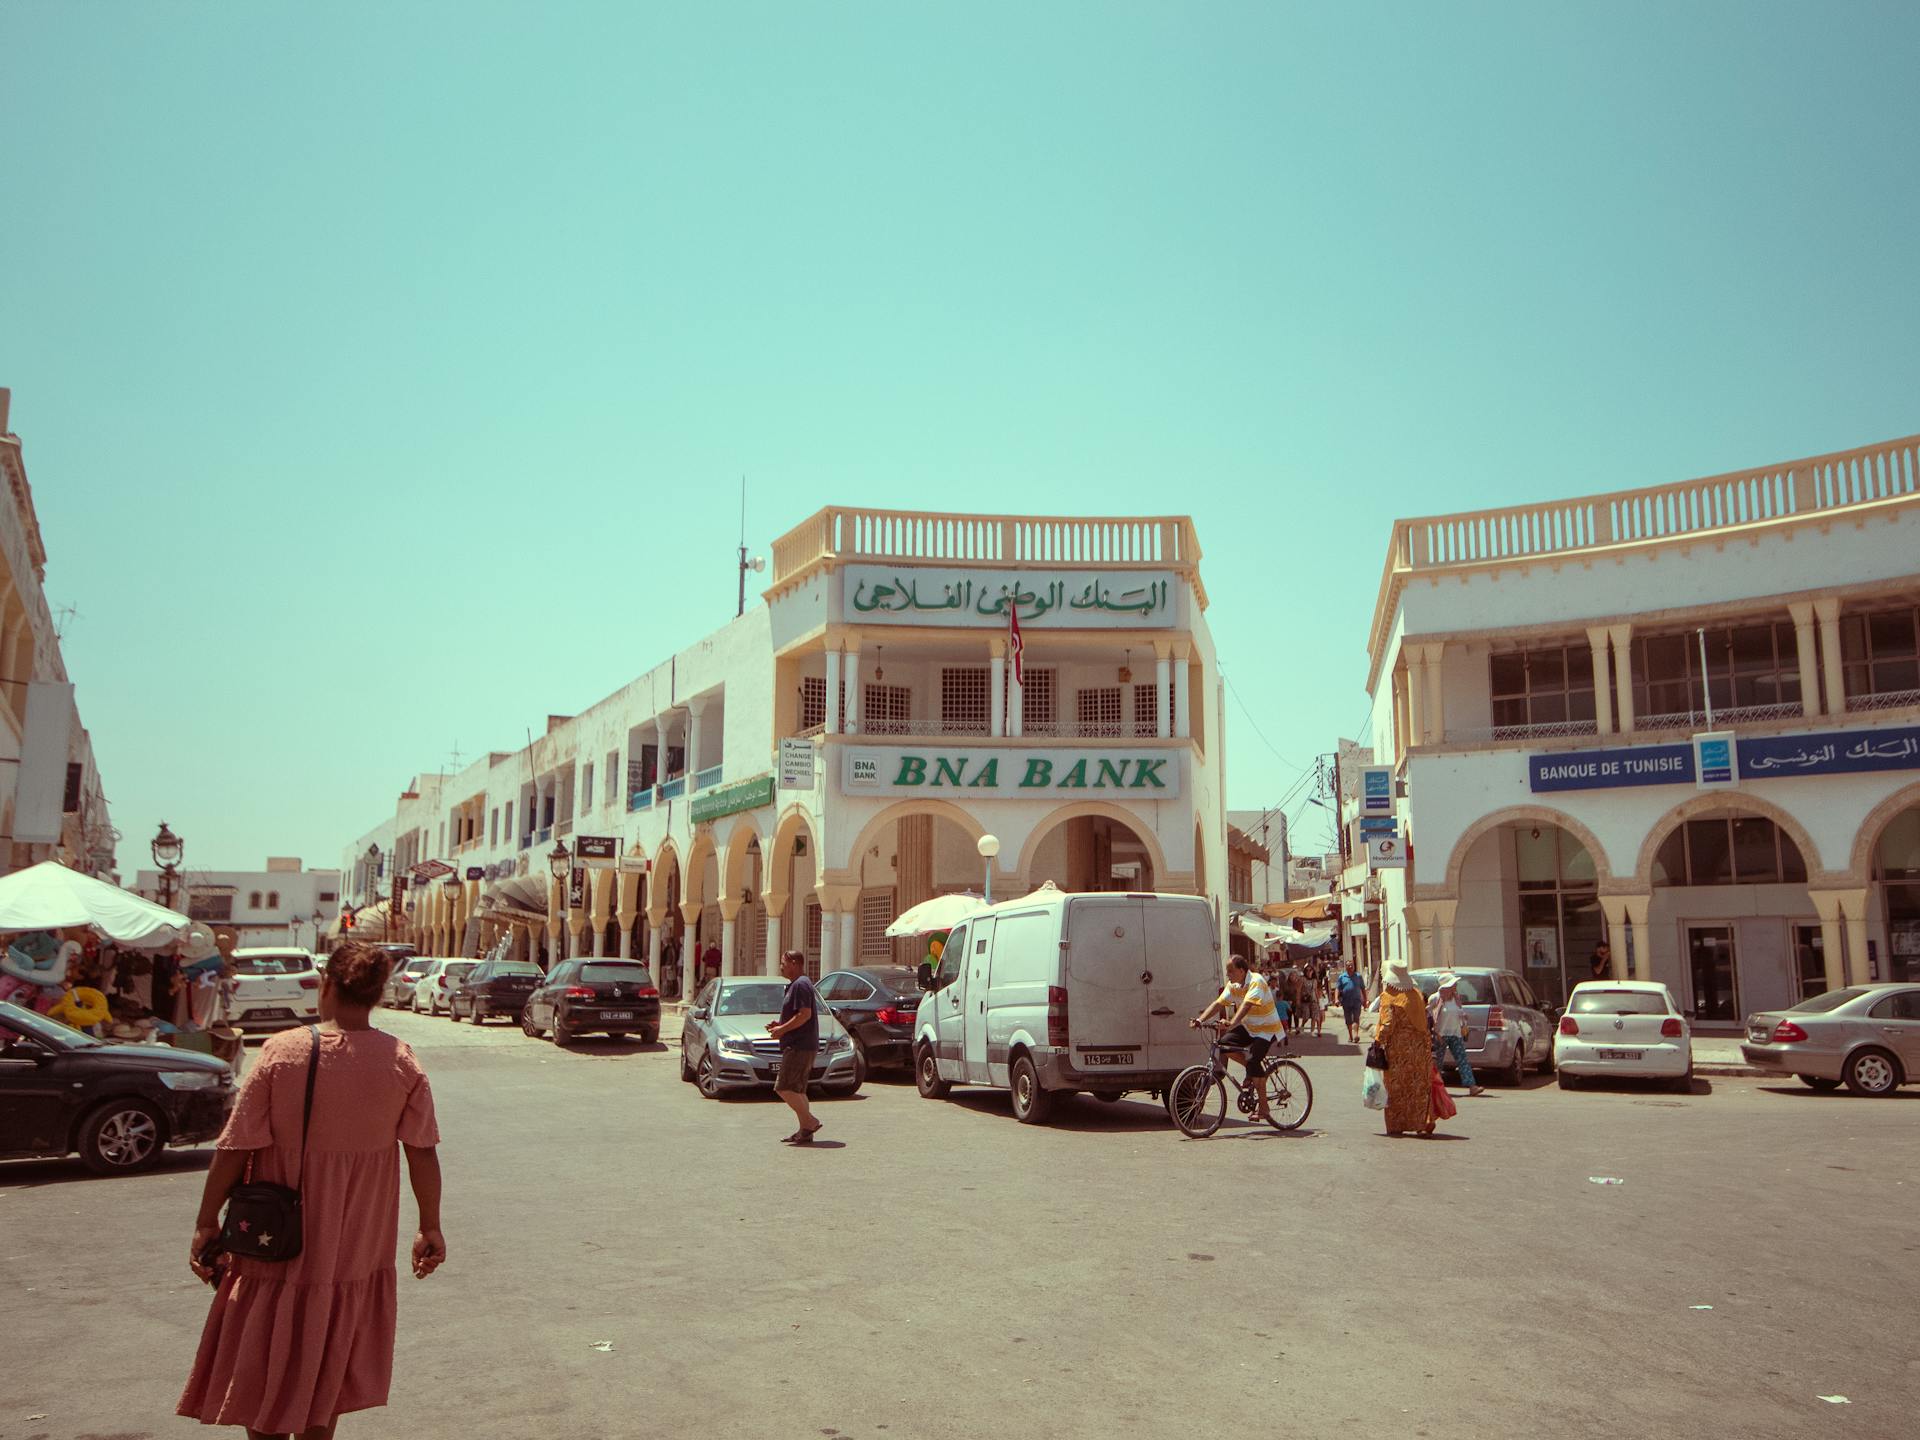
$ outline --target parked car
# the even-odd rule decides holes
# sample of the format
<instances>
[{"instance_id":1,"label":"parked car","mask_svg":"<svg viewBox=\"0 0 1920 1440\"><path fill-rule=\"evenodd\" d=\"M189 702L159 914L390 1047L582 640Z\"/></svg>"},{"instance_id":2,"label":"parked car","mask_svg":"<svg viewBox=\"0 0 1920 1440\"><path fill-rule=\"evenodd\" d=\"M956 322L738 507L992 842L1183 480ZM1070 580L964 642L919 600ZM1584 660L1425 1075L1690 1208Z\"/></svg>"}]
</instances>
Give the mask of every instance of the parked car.
<instances>
[{"instance_id":1,"label":"parked car","mask_svg":"<svg viewBox=\"0 0 1920 1440\"><path fill-rule=\"evenodd\" d=\"M713 978L701 988L683 1023L680 1068L681 1080L696 1084L703 1095L713 1099L726 1092L771 1089L778 1075L780 1044L766 1033L768 1024L777 1020L784 1000L787 982L754 975ZM809 1079L809 1088L843 1096L858 1092L864 1076L853 1041L830 1011L819 1016L820 1044Z\"/></svg>"},{"instance_id":2,"label":"parked car","mask_svg":"<svg viewBox=\"0 0 1920 1440\"><path fill-rule=\"evenodd\" d=\"M296 949L259 947L235 949L231 954L235 973L227 1009L229 1023L244 1032L270 1032L316 1022L318 1018L319 973L312 953Z\"/></svg>"},{"instance_id":3,"label":"parked car","mask_svg":"<svg viewBox=\"0 0 1920 1440\"><path fill-rule=\"evenodd\" d=\"M657 1043L660 1023L660 993L644 963L630 960L582 958L561 962L532 990L520 1015L523 1032L534 1037L549 1031L555 1044L563 1047L583 1034L602 1033L618 1039L637 1032L645 1044Z\"/></svg>"},{"instance_id":4,"label":"parked car","mask_svg":"<svg viewBox=\"0 0 1920 1440\"><path fill-rule=\"evenodd\" d=\"M1110 1101L1131 1090L1165 1092L1182 1068L1208 1060L1208 1039L1187 1024L1220 992L1224 974L1216 921L1209 903L1201 897L1145 893L1066 894L1047 884L1032 894L976 913L949 933L939 971L921 967L928 992L916 1012L914 1060L919 1091L926 1098L944 1097L955 1082L1007 1087L1016 1119L1033 1124L1045 1120L1057 1095L1083 1090Z\"/></svg>"},{"instance_id":5,"label":"parked car","mask_svg":"<svg viewBox=\"0 0 1920 1440\"><path fill-rule=\"evenodd\" d=\"M438 1014L446 1006L453 988L477 963L468 959L435 957L414 983L411 1007L416 1013L423 1011L430 1015Z\"/></svg>"},{"instance_id":6,"label":"parked car","mask_svg":"<svg viewBox=\"0 0 1920 1440\"><path fill-rule=\"evenodd\" d=\"M1690 1028L1666 984L1651 981L1611 980L1581 982L1574 987L1557 1028L1553 1057L1562 1089L1575 1088L1584 1078L1633 1077L1668 1079L1682 1093L1690 1090L1693 1071Z\"/></svg>"},{"instance_id":7,"label":"parked car","mask_svg":"<svg viewBox=\"0 0 1920 1440\"><path fill-rule=\"evenodd\" d=\"M911 1068L914 1021L923 994L914 971L904 967L876 966L834 971L820 977L817 988L822 1001L852 1037L864 1071L876 1069Z\"/></svg>"},{"instance_id":8,"label":"parked car","mask_svg":"<svg viewBox=\"0 0 1920 1440\"><path fill-rule=\"evenodd\" d=\"M464 1015L477 1025L492 1017L519 1019L532 992L541 983L542 973L537 965L527 961L488 959L476 964L452 991L448 1006L449 1016L456 1022Z\"/></svg>"},{"instance_id":9,"label":"parked car","mask_svg":"<svg viewBox=\"0 0 1920 1440\"><path fill-rule=\"evenodd\" d=\"M389 974L385 1002L391 1008L407 1008L411 1006L414 987L420 977L432 963L432 957L411 956L396 964Z\"/></svg>"},{"instance_id":10,"label":"parked car","mask_svg":"<svg viewBox=\"0 0 1920 1440\"><path fill-rule=\"evenodd\" d=\"M1477 1080L1491 1079L1507 1085L1519 1085L1530 1068L1546 1072L1553 1070L1555 1013L1541 1001L1522 975L1496 968L1466 966L1451 971L1459 978L1458 992L1467 1026L1468 1059ZM1413 970L1415 983L1429 1001L1437 991L1441 968ZM1363 1027L1369 1035L1377 1021L1379 1000L1377 995L1368 1001L1363 1016ZM1449 1075L1455 1070L1450 1057L1444 1066Z\"/></svg>"},{"instance_id":11,"label":"parked car","mask_svg":"<svg viewBox=\"0 0 1920 1440\"><path fill-rule=\"evenodd\" d=\"M1857 1095L1888 1096L1902 1085L1920 1083L1920 986L1896 983L1846 987L1815 995L1785 1010L1755 1013L1747 1019L1747 1039L1740 1049L1749 1064L1794 1075L1816 1090L1833 1090L1843 1082Z\"/></svg>"},{"instance_id":12,"label":"parked car","mask_svg":"<svg viewBox=\"0 0 1920 1440\"><path fill-rule=\"evenodd\" d=\"M22 1007L0 1001L0 1158L58 1157L77 1152L87 1167L100 1174L131 1174L152 1164L164 1148L212 1140L222 1130L236 1097L231 1067L215 1057L169 1046L109 1044Z\"/></svg>"}]
</instances>

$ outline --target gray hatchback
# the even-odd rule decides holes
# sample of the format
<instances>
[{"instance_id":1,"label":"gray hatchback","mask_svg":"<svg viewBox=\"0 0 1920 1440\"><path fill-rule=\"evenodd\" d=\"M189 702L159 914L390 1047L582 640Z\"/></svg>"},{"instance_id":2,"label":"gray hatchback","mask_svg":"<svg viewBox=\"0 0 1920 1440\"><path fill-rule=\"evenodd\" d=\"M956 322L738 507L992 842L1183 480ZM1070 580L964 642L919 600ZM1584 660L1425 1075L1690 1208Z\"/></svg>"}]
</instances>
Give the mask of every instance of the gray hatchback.
<instances>
[{"instance_id":1,"label":"gray hatchback","mask_svg":"<svg viewBox=\"0 0 1920 1440\"><path fill-rule=\"evenodd\" d=\"M1844 987L1813 996L1785 1010L1755 1013L1747 1018L1747 1038L1740 1048L1747 1063L1783 1074L1792 1074L1816 1090L1833 1090L1844 1082L1855 1094L1885 1097L1904 1084L1920 1083L1920 986L1907 983Z\"/></svg>"}]
</instances>

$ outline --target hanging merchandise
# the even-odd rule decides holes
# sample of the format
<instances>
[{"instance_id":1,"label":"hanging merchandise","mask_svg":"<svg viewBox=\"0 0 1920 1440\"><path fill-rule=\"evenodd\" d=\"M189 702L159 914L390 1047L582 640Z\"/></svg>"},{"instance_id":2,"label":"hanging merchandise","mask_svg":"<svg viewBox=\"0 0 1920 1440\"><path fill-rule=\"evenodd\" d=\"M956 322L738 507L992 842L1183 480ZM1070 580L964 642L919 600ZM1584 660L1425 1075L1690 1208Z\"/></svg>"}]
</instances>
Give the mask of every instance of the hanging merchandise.
<instances>
[{"instance_id":1,"label":"hanging merchandise","mask_svg":"<svg viewBox=\"0 0 1920 1440\"><path fill-rule=\"evenodd\" d=\"M91 1031L94 1027L106 1023L111 1017L106 996L99 990L84 986L70 988L47 1013L52 1018L79 1030Z\"/></svg>"},{"instance_id":2,"label":"hanging merchandise","mask_svg":"<svg viewBox=\"0 0 1920 1440\"><path fill-rule=\"evenodd\" d=\"M939 972L950 931L930 932L925 961L936 975Z\"/></svg>"},{"instance_id":3,"label":"hanging merchandise","mask_svg":"<svg viewBox=\"0 0 1920 1440\"><path fill-rule=\"evenodd\" d=\"M62 999L70 966L82 949L76 942L62 940L49 931L33 931L15 937L0 958L0 1000L10 1000L43 1013L49 1012Z\"/></svg>"}]
</instances>

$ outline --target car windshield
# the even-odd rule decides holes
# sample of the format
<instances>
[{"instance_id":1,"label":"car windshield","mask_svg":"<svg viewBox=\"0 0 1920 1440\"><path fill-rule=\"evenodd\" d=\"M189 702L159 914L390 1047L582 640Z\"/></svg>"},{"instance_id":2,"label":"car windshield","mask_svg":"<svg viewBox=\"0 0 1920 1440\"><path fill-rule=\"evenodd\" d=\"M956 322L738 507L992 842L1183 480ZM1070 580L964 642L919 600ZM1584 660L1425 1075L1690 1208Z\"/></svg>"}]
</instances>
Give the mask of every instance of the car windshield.
<instances>
[{"instance_id":1,"label":"car windshield","mask_svg":"<svg viewBox=\"0 0 1920 1440\"><path fill-rule=\"evenodd\" d=\"M1789 1012L1807 1014L1828 1013L1867 993L1867 988L1856 986L1827 991L1808 998L1790 1007Z\"/></svg>"},{"instance_id":2,"label":"car windshield","mask_svg":"<svg viewBox=\"0 0 1920 1440\"><path fill-rule=\"evenodd\" d=\"M276 976L309 972L312 968L309 958L303 954L290 953L276 955L234 956L233 963L237 974L244 976Z\"/></svg>"},{"instance_id":3,"label":"car windshield","mask_svg":"<svg viewBox=\"0 0 1920 1440\"><path fill-rule=\"evenodd\" d=\"M615 984L648 985L652 983L651 977L645 966L635 963L590 963L583 968L580 978L583 982L593 984Z\"/></svg>"},{"instance_id":4,"label":"car windshield","mask_svg":"<svg viewBox=\"0 0 1920 1440\"><path fill-rule=\"evenodd\" d=\"M0 1012L15 1029L67 1048L88 1048L102 1046L104 1042L51 1018L14 1005L0 1004Z\"/></svg>"},{"instance_id":5,"label":"car windshield","mask_svg":"<svg viewBox=\"0 0 1920 1440\"><path fill-rule=\"evenodd\" d=\"M1484 974L1462 974L1457 977L1457 998L1462 1005L1483 1005L1493 1003L1492 986L1492 977ZM1415 972L1414 979L1422 994L1430 999L1437 993L1439 972Z\"/></svg>"},{"instance_id":6,"label":"car windshield","mask_svg":"<svg viewBox=\"0 0 1920 1440\"><path fill-rule=\"evenodd\" d=\"M1648 1015L1664 1015L1668 1013L1667 999L1658 992L1640 990L1610 989L1589 990L1583 988L1575 990L1568 1009L1575 1014Z\"/></svg>"},{"instance_id":7,"label":"car windshield","mask_svg":"<svg viewBox=\"0 0 1920 1440\"><path fill-rule=\"evenodd\" d=\"M717 997L716 1014L724 1016L759 1015L777 1015L782 1007L786 988L782 982L731 986L722 988Z\"/></svg>"},{"instance_id":8,"label":"car windshield","mask_svg":"<svg viewBox=\"0 0 1920 1440\"><path fill-rule=\"evenodd\" d=\"M472 970L478 962L468 961L449 963L445 968L445 975L451 979L457 979L462 977Z\"/></svg>"},{"instance_id":9,"label":"car windshield","mask_svg":"<svg viewBox=\"0 0 1920 1440\"><path fill-rule=\"evenodd\" d=\"M523 976L538 977L542 974L537 965L530 962L518 961L496 962L495 971L496 977L507 976Z\"/></svg>"},{"instance_id":10,"label":"car windshield","mask_svg":"<svg viewBox=\"0 0 1920 1440\"><path fill-rule=\"evenodd\" d=\"M864 978L886 990L911 997L919 993L919 985L915 972L905 968L890 969L876 969L860 972Z\"/></svg>"},{"instance_id":11,"label":"car windshield","mask_svg":"<svg viewBox=\"0 0 1920 1440\"><path fill-rule=\"evenodd\" d=\"M425 973L431 966L432 962L428 960L409 960L401 972L403 976L418 976Z\"/></svg>"}]
</instances>

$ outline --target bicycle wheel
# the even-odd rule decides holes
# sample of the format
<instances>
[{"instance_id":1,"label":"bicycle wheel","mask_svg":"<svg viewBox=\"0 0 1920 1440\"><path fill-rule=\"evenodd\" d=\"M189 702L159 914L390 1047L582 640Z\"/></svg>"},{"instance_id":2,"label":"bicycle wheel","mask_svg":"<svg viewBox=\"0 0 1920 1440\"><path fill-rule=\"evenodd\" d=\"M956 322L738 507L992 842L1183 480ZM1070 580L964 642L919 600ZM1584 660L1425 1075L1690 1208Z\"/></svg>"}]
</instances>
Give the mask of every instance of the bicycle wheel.
<instances>
[{"instance_id":1,"label":"bicycle wheel","mask_svg":"<svg viewBox=\"0 0 1920 1440\"><path fill-rule=\"evenodd\" d=\"M1167 1108L1177 1127L1190 1138L1208 1138L1216 1131L1224 1118L1225 1106L1225 1086L1206 1065L1190 1066L1178 1075L1168 1093Z\"/></svg>"},{"instance_id":2,"label":"bicycle wheel","mask_svg":"<svg viewBox=\"0 0 1920 1440\"><path fill-rule=\"evenodd\" d=\"M1311 1082L1302 1067L1289 1059L1275 1063L1261 1081L1267 1105L1269 1123L1279 1130L1291 1131L1303 1124L1311 1111L1312 1091Z\"/></svg>"}]
</instances>

